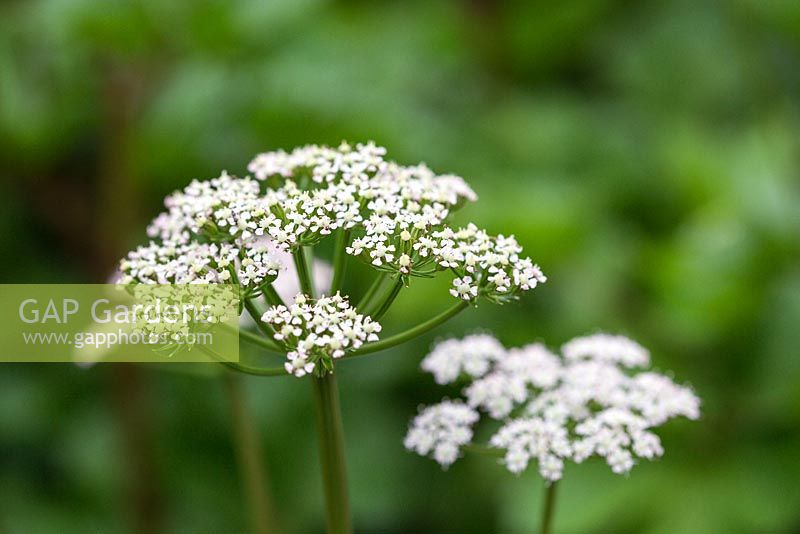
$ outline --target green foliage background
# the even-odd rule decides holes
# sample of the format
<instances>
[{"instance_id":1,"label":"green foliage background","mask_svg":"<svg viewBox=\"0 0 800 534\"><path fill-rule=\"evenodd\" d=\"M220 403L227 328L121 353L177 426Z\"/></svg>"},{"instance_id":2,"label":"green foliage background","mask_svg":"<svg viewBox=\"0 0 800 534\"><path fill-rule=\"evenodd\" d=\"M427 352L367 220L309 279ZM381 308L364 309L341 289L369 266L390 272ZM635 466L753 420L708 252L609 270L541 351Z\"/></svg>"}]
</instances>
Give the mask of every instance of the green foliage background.
<instances>
[{"instance_id":1,"label":"green foliage background","mask_svg":"<svg viewBox=\"0 0 800 534\"><path fill-rule=\"evenodd\" d=\"M313 142L376 140L399 162L425 161L436 170L462 174L482 199L458 215L496 232L514 233L551 279L516 306L483 306L410 346L339 366L354 514L359 532L531 532L537 523L542 482L532 473L513 478L490 459L470 456L444 473L431 461L405 453L400 442L417 405L447 394L416 366L436 336L490 329L509 345L542 339L554 347L575 335L602 329L627 334L651 348L655 365L694 385L704 402L701 422L673 422L662 431L667 456L619 478L598 462L568 468L561 488L556 527L561 532L797 532L800 528L800 28L800 4L791 0L498 2L492 1L325 2L321 0L168 2L164 1L19 0L0 3L0 249L2 282L101 282L125 250L145 240L144 224L160 210L162 197L192 179L215 177L221 169L243 174L247 160L258 151ZM184 368L103 366L85 370L66 365L4 365L0 374L0 530L11 532L243 532L249 528L231 443L226 399L220 378ZM247 379L283 532L320 532L322 504L309 383L288 379ZM419 283L403 294L385 322L392 332L449 304L443 283ZM363 292L365 275L349 277L349 291Z\"/></svg>"}]
</instances>

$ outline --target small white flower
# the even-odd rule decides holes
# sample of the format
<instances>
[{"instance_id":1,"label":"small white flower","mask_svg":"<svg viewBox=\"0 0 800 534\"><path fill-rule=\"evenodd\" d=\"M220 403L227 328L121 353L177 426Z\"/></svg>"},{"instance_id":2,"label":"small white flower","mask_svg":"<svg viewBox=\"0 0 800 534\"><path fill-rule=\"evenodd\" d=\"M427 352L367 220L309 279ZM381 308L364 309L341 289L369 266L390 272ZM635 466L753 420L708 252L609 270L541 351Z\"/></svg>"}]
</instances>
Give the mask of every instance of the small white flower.
<instances>
[{"instance_id":1,"label":"small white flower","mask_svg":"<svg viewBox=\"0 0 800 534\"><path fill-rule=\"evenodd\" d=\"M284 365L287 372L297 377L302 377L312 372L315 368L315 364L309 361L308 356L298 351L292 351L287 354L287 361Z\"/></svg>"},{"instance_id":2,"label":"small white flower","mask_svg":"<svg viewBox=\"0 0 800 534\"><path fill-rule=\"evenodd\" d=\"M411 270L412 261L410 255L404 254L399 257L398 263L400 270L403 274L408 274Z\"/></svg>"},{"instance_id":3,"label":"small white flower","mask_svg":"<svg viewBox=\"0 0 800 534\"><path fill-rule=\"evenodd\" d=\"M475 284L474 286L472 277L468 276L464 276L463 278L456 278L453 282L453 288L449 290L453 296L464 300L472 300L478 296L478 288Z\"/></svg>"}]
</instances>

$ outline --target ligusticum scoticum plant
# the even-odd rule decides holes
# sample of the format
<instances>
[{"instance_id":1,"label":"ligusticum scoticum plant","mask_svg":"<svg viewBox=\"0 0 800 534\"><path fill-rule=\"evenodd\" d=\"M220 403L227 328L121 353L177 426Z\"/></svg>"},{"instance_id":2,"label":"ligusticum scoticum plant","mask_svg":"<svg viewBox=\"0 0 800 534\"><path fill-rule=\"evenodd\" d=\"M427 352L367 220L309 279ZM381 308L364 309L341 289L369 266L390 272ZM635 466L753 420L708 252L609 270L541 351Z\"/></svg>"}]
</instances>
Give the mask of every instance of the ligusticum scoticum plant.
<instances>
[{"instance_id":1,"label":"ligusticum scoticum plant","mask_svg":"<svg viewBox=\"0 0 800 534\"><path fill-rule=\"evenodd\" d=\"M547 280L540 269L524 252L512 235L493 235L474 224L456 226L452 222L453 213L478 197L460 176L436 174L423 164L404 167L385 158L386 150L372 143L352 145L344 143L335 148L314 145L260 154L247 165L252 177L236 177L224 172L216 179L194 182L165 199L166 210L146 229L151 242L129 253L120 263L121 284L232 284L238 287L244 308L257 326L259 335L242 329L240 339L284 356L283 366L267 367L220 361L232 370L256 375L310 377L314 380L322 443L322 469L325 482L328 530L332 532L351 532L342 446L342 432L334 370L341 360L390 348L428 332L470 306L486 301L501 304L513 300ZM453 306L406 331L384 337L381 321L400 292L416 278L426 278L448 274ZM348 257L363 262L377 272L370 288L355 302L343 289ZM328 238L333 242L332 278L321 292L314 249ZM295 282L300 290L289 298L278 289L290 287ZM291 255L295 268L286 268L286 255Z\"/></svg>"},{"instance_id":2,"label":"ligusticum scoticum plant","mask_svg":"<svg viewBox=\"0 0 800 534\"><path fill-rule=\"evenodd\" d=\"M540 343L507 350L491 335L478 334L439 343L421 363L422 369L432 374L438 384L465 383L462 400L448 400L422 409L412 422L404 443L406 448L424 456L430 456L446 469L457 460L463 449L500 456L504 467L518 475L535 460L539 473L549 485L548 498L552 498L555 482L561 479L566 460L579 463L594 456L603 458L615 474L627 474L639 459L653 459L664 454L660 438L652 431L670 419L680 416L695 420L699 417L699 400L690 388L676 384L667 376L651 371L635 371L648 366L650 359L648 351L634 341L621 336L598 334L573 339L563 346L559 356ZM483 414L498 422L498 427L487 444L473 444L474 429ZM549 524L552 506L545 506L544 517Z\"/></svg>"}]
</instances>

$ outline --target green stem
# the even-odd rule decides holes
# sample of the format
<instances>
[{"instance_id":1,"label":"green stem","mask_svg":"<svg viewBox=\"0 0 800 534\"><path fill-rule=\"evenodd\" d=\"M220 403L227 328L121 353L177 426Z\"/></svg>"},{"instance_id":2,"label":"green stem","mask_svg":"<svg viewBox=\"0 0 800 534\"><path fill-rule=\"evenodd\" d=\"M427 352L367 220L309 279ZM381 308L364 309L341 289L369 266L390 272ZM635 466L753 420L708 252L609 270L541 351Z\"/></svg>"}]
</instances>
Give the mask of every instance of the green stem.
<instances>
[{"instance_id":1,"label":"green stem","mask_svg":"<svg viewBox=\"0 0 800 534\"><path fill-rule=\"evenodd\" d=\"M266 284L262 287L262 291L268 303L273 306L278 306L284 304L281 298L278 294L272 283Z\"/></svg>"},{"instance_id":2,"label":"green stem","mask_svg":"<svg viewBox=\"0 0 800 534\"><path fill-rule=\"evenodd\" d=\"M252 524L253 532L260 534L269 534L277 531L275 519L275 509L266 483L265 468L262 460L263 454L260 444L259 438L256 433L252 415L247 404L240 377L230 373L225 373L225 384L229 402L234 438L234 442L240 466L241 475L244 480L245 491L252 517Z\"/></svg>"},{"instance_id":3,"label":"green stem","mask_svg":"<svg viewBox=\"0 0 800 534\"><path fill-rule=\"evenodd\" d=\"M350 233L348 230L340 229L336 237L333 261L333 278L330 291L331 295L334 295L341 290L346 270L346 247L348 246L350 238Z\"/></svg>"},{"instance_id":4,"label":"green stem","mask_svg":"<svg viewBox=\"0 0 800 534\"><path fill-rule=\"evenodd\" d=\"M398 274L396 281L381 304L377 307L374 313L370 314L373 320L378 321L383 317L394 301L403 287L403 277Z\"/></svg>"},{"instance_id":5,"label":"green stem","mask_svg":"<svg viewBox=\"0 0 800 534\"><path fill-rule=\"evenodd\" d=\"M546 487L544 501L543 512L541 526L541 534L551 534L552 532L554 511L555 506L557 482L552 482Z\"/></svg>"},{"instance_id":6,"label":"green stem","mask_svg":"<svg viewBox=\"0 0 800 534\"><path fill-rule=\"evenodd\" d=\"M328 374L323 377L313 379L314 396L316 407L320 444L320 458L326 506L326 522L328 534L352 534L352 527L349 504L344 447L344 439L338 389L335 375Z\"/></svg>"},{"instance_id":7,"label":"green stem","mask_svg":"<svg viewBox=\"0 0 800 534\"><path fill-rule=\"evenodd\" d=\"M253 299L245 299L244 305L250 315L256 324L257 327L270 341L274 339L274 335L275 333L271 326L261 320L263 313ZM281 351L279 346L275 344L276 350Z\"/></svg>"},{"instance_id":8,"label":"green stem","mask_svg":"<svg viewBox=\"0 0 800 534\"><path fill-rule=\"evenodd\" d=\"M330 373L322 377L314 377L313 385L320 441L320 458L326 506L326 522L328 534L352 534L352 529L346 475L346 467L344 451L344 438L336 377ZM301 248L293 254L302 291L313 298L314 292L306 257Z\"/></svg>"},{"instance_id":9,"label":"green stem","mask_svg":"<svg viewBox=\"0 0 800 534\"><path fill-rule=\"evenodd\" d=\"M207 347L198 346L198 349L204 352L212 359L230 369L242 373L257 376L289 376L285 369L281 367L273 368L265 368L250 366L243 364L229 361Z\"/></svg>"},{"instance_id":10,"label":"green stem","mask_svg":"<svg viewBox=\"0 0 800 534\"><path fill-rule=\"evenodd\" d=\"M289 376L287 372L283 367L269 368L265 368L250 366L243 364L231 362L220 361L220 363L233 370L242 373L257 376Z\"/></svg>"},{"instance_id":11,"label":"green stem","mask_svg":"<svg viewBox=\"0 0 800 534\"><path fill-rule=\"evenodd\" d=\"M285 354L285 351L269 339L259 335L250 332L246 330L240 329L238 333L240 339L263 348L269 351L281 354Z\"/></svg>"},{"instance_id":12,"label":"green stem","mask_svg":"<svg viewBox=\"0 0 800 534\"><path fill-rule=\"evenodd\" d=\"M309 266L305 251L302 247L296 250L293 254L294 261L296 268L300 286L302 292L309 297L314 298L314 289Z\"/></svg>"},{"instance_id":13,"label":"green stem","mask_svg":"<svg viewBox=\"0 0 800 534\"><path fill-rule=\"evenodd\" d=\"M387 277L388 276L386 273L382 273L376 277L376 278L370 286L365 294L361 299L356 307L360 311L367 308Z\"/></svg>"},{"instance_id":14,"label":"green stem","mask_svg":"<svg viewBox=\"0 0 800 534\"><path fill-rule=\"evenodd\" d=\"M395 335L376 342L367 344L356 350L344 356L344 358L351 358L365 355L387 349L406 342L425 333L442 324L468 307L470 305L465 301L461 301L434 317L410 329Z\"/></svg>"}]
</instances>

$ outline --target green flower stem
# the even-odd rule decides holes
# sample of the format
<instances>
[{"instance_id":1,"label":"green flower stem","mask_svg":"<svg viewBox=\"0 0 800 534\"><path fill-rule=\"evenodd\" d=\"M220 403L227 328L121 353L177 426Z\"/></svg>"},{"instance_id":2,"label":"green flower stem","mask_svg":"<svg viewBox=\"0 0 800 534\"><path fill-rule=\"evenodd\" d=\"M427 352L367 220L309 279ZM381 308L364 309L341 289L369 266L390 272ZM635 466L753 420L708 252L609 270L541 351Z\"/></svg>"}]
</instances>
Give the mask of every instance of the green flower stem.
<instances>
[{"instance_id":1,"label":"green flower stem","mask_svg":"<svg viewBox=\"0 0 800 534\"><path fill-rule=\"evenodd\" d=\"M285 354L285 351L274 343L269 339L259 335L250 332L246 330L240 329L239 332L239 338L249 343L256 345L269 351L281 354Z\"/></svg>"},{"instance_id":2,"label":"green flower stem","mask_svg":"<svg viewBox=\"0 0 800 534\"><path fill-rule=\"evenodd\" d=\"M224 365L230 369L242 373L257 376L290 376L283 367L267 368L256 367L232 362L219 361Z\"/></svg>"},{"instance_id":3,"label":"green flower stem","mask_svg":"<svg viewBox=\"0 0 800 534\"><path fill-rule=\"evenodd\" d=\"M275 333L271 326L261 320L263 313L259 308L255 301L251 299L245 299L244 305L250 315L256 324L257 328L265 335L268 341L273 341ZM283 352L281 348L276 344L274 344L275 350L279 352Z\"/></svg>"},{"instance_id":4,"label":"green flower stem","mask_svg":"<svg viewBox=\"0 0 800 534\"><path fill-rule=\"evenodd\" d=\"M300 248L293 253L294 261L296 268L301 290L306 295L314 299L314 289L309 266L304 248Z\"/></svg>"},{"instance_id":5,"label":"green flower stem","mask_svg":"<svg viewBox=\"0 0 800 534\"><path fill-rule=\"evenodd\" d=\"M552 532L554 512L556 497L557 482L551 482L546 488L545 493L541 527L541 534L551 534Z\"/></svg>"},{"instance_id":6,"label":"green flower stem","mask_svg":"<svg viewBox=\"0 0 800 534\"><path fill-rule=\"evenodd\" d=\"M465 301L460 301L438 315L406 331L373 343L366 344L354 351L344 356L344 358L350 358L362 356L387 349L406 342L423 334L442 324L468 307L469 303Z\"/></svg>"},{"instance_id":7,"label":"green flower stem","mask_svg":"<svg viewBox=\"0 0 800 534\"><path fill-rule=\"evenodd\" d=\"M371 315L372 319L376 321L380 320L385 314L391 306L401 290L404 286L403 277L398 274L397 278L395 282L380 305L376 307L374 312Z\"/></svg>"},{"instance_id":8,"label":"green flower stem","mask_svg":"<svg viewBox=\"0 0 800 534\"><path fill-rule=\"evenodd\" d=\"M240 377L232 373L225 373L224 380L230 408L231 422L233 428L234 442L240 466L240 471L244 484L246 496L249 502L253 532L257 534L269 534L278 531L275 519L275 508L266 482L265 467L262 460L263 454L253 421L252 415L247 404Z\"/></svg>"},{"instance_id":9,"label":"green flower stem","mask_svg":"<svg viewBox=\"0 0 800 534\"><path fill-rule=\"evenodd\" d=\"M262 287L262 291L268 303L273 306L278 306L284 304L281 298L278 294L272 283L266 284Z\"/></svg>"},{"instance_id":10,"label":"green flower stem","mask_svg":"<svg viewBox=\"0 0 800 534\"><path fill-rule=\"evenodd\" d=\"M199 346L197 348L208 355L208 356L222 365L234 371L255 376L290 376L283 367L270 368L265 368L250 366L243 364L229 361L207 347Z\"/></svg>"},{"instance_id":11,"label":"green flower stem","mask_svg":"<svg viewBox=\"0 0 800 534\"><path fill-rule=\"evenodd\" d=\"M364 312L360 310L366 309L379 290L388 275L385 273L380 273L376 278L370 286L365 294L359 302L356 308L362 313Z\"/></svg>"},{"instance_id":12,"label":"green flower stem","mask_svg":"<svg viewBox=\"0 0 800 534\"><path fill-rule=\"evenodd\" d=\"M333 269L333 279L331 285L330 293L334 295L341 290L346 270L346 249L350 240L350 233L348 230L340 229L337 234L334 246Z\"/></svg>"},{"instance_id":13,"label":"green flower stem","mask_svg":"<svg viewBox=\"0 0 800 534\"><path fill-rule=\"evenodd\" d=\"M326 506L326 522L328 534L352 534L352 529L346 473L346 466L344 450L344 439L338 388L335 375L329 373L322 377L313 377L314 397L316 408L320 441L320 459ZM294 256L301 288L306 293L313 298L314 292L306 257L303 250L295 251Z\"/></svg>"},{"instance_id":14,"label":"green flower stem","mask_svg":"<svg viewBox=\"0 0 800 534\"><path fill-rule=\"evenodd\" d=\"M352 534L352 525L350 512L344 449L344 439L337 382L334 374L328 374L320 378L313 378L314 399L316 407L320 445L320 458L326 506L326 522L328 534Z\"/></svg>"}]
</instances>

